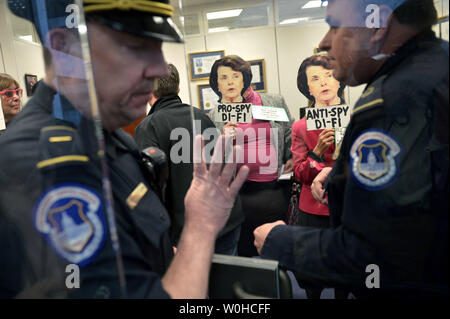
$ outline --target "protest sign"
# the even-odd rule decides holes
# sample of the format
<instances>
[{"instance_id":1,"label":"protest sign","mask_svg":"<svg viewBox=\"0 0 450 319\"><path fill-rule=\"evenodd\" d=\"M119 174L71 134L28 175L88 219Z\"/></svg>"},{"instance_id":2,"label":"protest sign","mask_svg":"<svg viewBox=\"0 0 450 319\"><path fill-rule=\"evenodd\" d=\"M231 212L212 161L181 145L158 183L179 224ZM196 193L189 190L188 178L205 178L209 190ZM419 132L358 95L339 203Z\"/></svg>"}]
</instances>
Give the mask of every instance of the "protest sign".
<instances>
[{"instance_id":1,"label":"protest sign","mask_svg":"<svg viewBox=\"0 0 450 319\"><path fill-rule=\"evenodd\" d=\"M336 106L328 107L323 107L307 108L306 112L307 130L318 130L330 128L338 128L347 127L350 120L350 107L347 105L340 105Z\"/></svg>"},{"instance_id":2,"label":"protest sign","mask_svg":"<svg viewBox=\"0 0 450 319\"><path fill-rule=\"evenodd\" d=\"M217 109L215 121L218 122L252 123L252 104L248 103L231 103L227 104L218 104Z\"/></svg>"}]
</instances>

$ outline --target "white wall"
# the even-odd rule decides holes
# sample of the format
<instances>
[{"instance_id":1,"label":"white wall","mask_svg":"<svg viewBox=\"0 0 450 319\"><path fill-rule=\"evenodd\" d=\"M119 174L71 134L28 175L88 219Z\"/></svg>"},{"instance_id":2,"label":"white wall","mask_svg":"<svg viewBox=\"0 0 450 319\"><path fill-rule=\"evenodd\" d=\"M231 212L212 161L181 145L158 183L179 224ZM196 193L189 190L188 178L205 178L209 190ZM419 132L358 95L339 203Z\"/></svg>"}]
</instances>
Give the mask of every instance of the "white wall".
<instances>
[{"instance_id":1,"label":"white wall","mask_svg":"<svg viewBox=\"0 0 450 319\"><path fill-rule=\"evenodd\" d=\"M322 25L281 27L277 28L277 47L279 54L280 82L281 88L281 93L285 99L292 115L295 119L299 119L299 108L308 106L308 100L304 95L300 93L297 87L297 73L302 61L314 54L314 48L318 47L319 42L326 33L328 29L327 25L323 24Z\"/></svg>"},{"instance_id":2,"label":"white wall","mask_svg":"<svg viewBox=\"0 0 450 319\"><path fill-rule=\"evenodd\" d=\"M297 72L302 61L314 54L314 48L318 47L320 41L329 29L325 22L307 26L281 27L277 28L269 27L256 28L243 30L237 30L185 38L186 53L206 51L225 50L225 55L236 54L246 60L264 59L266 72L267 92L272 93L279 93L283 95L293 117L299 120L299 108L307 106L307 99L297 89ZM192 105L199 107L198 84L208 84L208 80L190 81ZM347 88L346 93L346 102L353 106L365 86L353 88Z\"/></svg>"},{"instance_id":3,"label":"white wall","mask_svg":"<svg viewBox=\"0 0 450 319\"><path fill-rule=\"evenodd\" d=\"M3 73L5 72L4 64L3 60L3 56L1 42L0 44L0 72Z\"/></svg>"}]
</instances>

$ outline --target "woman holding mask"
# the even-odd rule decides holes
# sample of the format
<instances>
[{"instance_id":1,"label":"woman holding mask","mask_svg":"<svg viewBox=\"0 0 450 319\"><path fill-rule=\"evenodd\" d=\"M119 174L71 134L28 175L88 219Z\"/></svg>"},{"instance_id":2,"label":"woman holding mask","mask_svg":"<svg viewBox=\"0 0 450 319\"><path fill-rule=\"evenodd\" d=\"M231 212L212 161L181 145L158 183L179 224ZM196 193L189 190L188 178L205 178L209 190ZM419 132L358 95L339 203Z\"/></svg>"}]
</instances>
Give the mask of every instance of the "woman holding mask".
<instances>
[{"instance_id":1,"label":"woman holding mask","mask_svg":"<svg viewBox=\"0 0 450 319\"><path fill-rule=\"evenodd\" d=\"M334 163L333 156L335 149L334 129L314 130L307 131L307 120L303 118L294 123L292 130L292 148L294 167L294 173L296 180L303 184L299 200L299 216L298 225L321 228L329 228L329 211L328 207L320 203L313 198L311 190L311 183L324 167L332 167ZM304 60L298 71L297 84L299 90L303 94L311 101L312 107L327 107L344 103L344 99L341 98L345 85L336 80L333 76L333 72L329 57L324 55L315 55ZM322 289L306 289L308 298L315 299L319 299ZM337 291L337 298L345 298L346 293Z\"/></svg>"},{"instance_id":2,"label":"woman holding mask","mask_svg":"<svg viewBox=\"0 0 450 319\"><path fill-rule=\"evenodd\" d=\"M249 166L250 172L246 182L240 192L242 204L242 210L246 218L242 226L238 252L242 256L258 256L256 249L253 244L254 240L253 232L255 228L263 224L285 218L288 202L288 189L277 181L280 174L292 171L292 162L290 150L291 143L290 139L292 120L288 122L268 121L253 119L252 123L215 122L218 129L225 133L232 131L235 136L235 143L240 143L244 154L243 163L238 163L238 167L244 165ZM219 103L250 103L254 105L262 105L280 107L284 108L290 120L290 113L282 96L269 94L257 94L251 87L252 74L250 64L238 56L230 55L216 61L211 69L210 80L210 86L219 97ZM213 109L209 114L214 122L217 110ZM284 163L285 170L281 171Z\"/></svg>"},{"instance_id":3,"label":"woman holding mask","mask_svg":"<svg viewBox=\"0 0 450 319\"><path fill-rule=\"evenodd\" d=\"M0 95L3 115L6 126L6 128L13 118L19 113L21 106L21 100L23 93L23 91L16 80L8 74L0 73ZM2 134L3 130L0 130L0 134Z\"/></svg>"}]
</instances>

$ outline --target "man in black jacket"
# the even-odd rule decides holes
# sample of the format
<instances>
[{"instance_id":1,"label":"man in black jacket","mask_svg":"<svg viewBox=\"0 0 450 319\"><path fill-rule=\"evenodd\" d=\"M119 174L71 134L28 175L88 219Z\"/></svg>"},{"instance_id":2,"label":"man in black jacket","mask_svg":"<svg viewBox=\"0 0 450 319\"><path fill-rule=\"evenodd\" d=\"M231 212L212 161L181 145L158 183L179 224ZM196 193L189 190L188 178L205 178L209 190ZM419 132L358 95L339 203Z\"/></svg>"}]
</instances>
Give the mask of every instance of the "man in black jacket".
<instances>
[{"instance_id":1,"label":"man in black jacket","mask_svg":"<svg viewBox=\"0 0 450 319\"><path fill-rule=\"evenodd\" d=\"M270 224L263 225L255 231L256 244L263 258L274 258L297 273L300 282L331 287L346 287L359 296L385 296L399 298L448 297L448 243L449 147L448 143L449 71L448 43L437 39L431 28L438 18L432 0L334 0L328 2L327 21L331 28L320 44L320 48L327 51L332 60L335 78L352 86L368 83L367 87L352 111L352 117L344 138L338 158L331 172L323 170L312 184L312 191L318 201L327 203L322 186L327 190L332 228L326 230Z\"/></svg>"},{"instance_id":2,"label":"man in black jacket","mask_svg":"<svg viewBox=\"0 0 450 319\"><path fill-rule=\"evenodd\" d=\"M193 173L192 138L194 130L203 136L206 143L212 142L218 137L219 133L216 129L214 124L207 115L200 110L182 102L178 95L180 82L178 70L173 64L168 64L169 76L159 78L149 103L152 106L148 115L135 129L135 140L141 150L152 146L163 150L169 159L169 177L165 194L165 204L172 221L170 233L173 246L177 246L183 228L185 211L184 198L192 181ZM238 196L231 213L230 218L216 241L215 253L233 255L237 255L237 243L239 238L240 226L244 219L241 209L240 200ZM195 120L195 129L193 129L193 120Z\"/></svg>"}]
</instances>

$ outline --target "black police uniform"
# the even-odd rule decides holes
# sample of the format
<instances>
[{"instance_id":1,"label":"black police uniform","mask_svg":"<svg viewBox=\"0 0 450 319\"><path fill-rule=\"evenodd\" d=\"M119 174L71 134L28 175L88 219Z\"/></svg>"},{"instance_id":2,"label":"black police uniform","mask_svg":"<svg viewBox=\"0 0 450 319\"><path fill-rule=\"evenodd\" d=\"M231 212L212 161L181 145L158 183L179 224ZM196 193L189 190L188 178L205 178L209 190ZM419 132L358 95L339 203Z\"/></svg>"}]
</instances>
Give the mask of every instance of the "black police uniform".
<instances>
[{"instance_id":1,"label":"black police uniform","mask_svg":"<svg viewBox=\"0 0 450 319\"><path fill-rule=\"evenodd\" d=\"M68 121L55 118L52 114L52 103L56 92L41 82L34 96L0 139L1 156L0 161L0 224L2 231L2 246L7 241L11 249L0 251L1 268L9 271L0 273L0 297L13 297L19 294L30 297L122 298L114 251L106 216L106 207L102 190L102 172L95 139L92 122L83 117L77 126ZM163 288L160 280L166 270L173 255L168 234L170 219L151 185L147 169L141 160L139 151L132 138L120 129L110 134L105 132L106 156L110 174L116 223L127 285L126 297L137 298L170 298ZM76 263L81 265L80 271L81 281L79 289L65 290L66 266L74 260L65 256L80 256ZM49 217L60 241L53 240L41 230L39 216L48 213L45 209L45 201L52 204L52 213ZM65 190L75 199L64 207L68 213L59 208L60 204L48 194ZM93 216L92 202L97 200L98 209ZM78 193L82 194L78 200L74 194ZM76 239L82 243L71 241Z\"/></svg>"},{"instance_id":2,"label":"black police uniform","mask_svg":"<svg viewBox=\"0 0 450 319\"><path fill-rule=\"evenodd\" d=\"M340 151L340 155L329 176L327 187L332 228L323 230L305 227L278 226L270 232L262 249L262 258L276 258L286 267L295 271L300 282L304 285L332 286L349 288L359 296L391 295L397 297L437 296L448 295L448 172L449 160L448 145L449 71L448 43L438 40L431 31L426 31L409 41L388 60L369 85L356 105ZM367 266L378 265L380 289L368 289L377 281L373 279L374 269Z\"/></svg>"}]
</instances>

